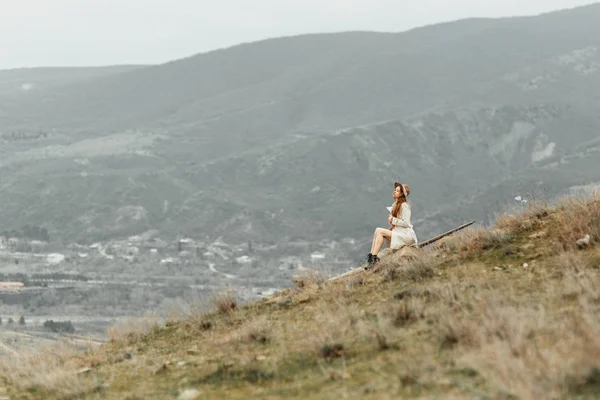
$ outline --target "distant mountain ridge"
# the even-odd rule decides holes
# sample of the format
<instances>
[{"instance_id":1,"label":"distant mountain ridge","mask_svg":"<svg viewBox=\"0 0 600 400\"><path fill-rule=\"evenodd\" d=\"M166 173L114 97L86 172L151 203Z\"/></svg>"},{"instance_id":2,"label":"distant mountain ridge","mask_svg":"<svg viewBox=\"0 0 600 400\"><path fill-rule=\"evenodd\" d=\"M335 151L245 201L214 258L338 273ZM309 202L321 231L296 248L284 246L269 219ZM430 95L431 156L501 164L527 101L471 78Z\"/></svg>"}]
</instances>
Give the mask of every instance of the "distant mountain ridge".
<instances>
[{"instance_id":1,"label":"distant mountain ridge","mask_svg":"<svg viewBox=\"0 0 600 400\"><path fill-rule=\"evenodd\" d=\"M425 237L468 219L484 220L510 203L516 191L545 190L551 195L597 179L598 161L600 58L600 4L537 16L493 20L475 19L430 26L398 34L358 32L290 37L245 44L156 66L132 67L87 77L32 95L6 100L0 71L0 161L2 214L0 225L13 229L27 224L43 226L60 238L85 241L157 228L168 234L223 235L229 240L279 241L285 238L366 237L375 226L384 224L383 205L389 205L393 180L405 180L411 187L419 236Z\"/></svg>"}]
</instances>

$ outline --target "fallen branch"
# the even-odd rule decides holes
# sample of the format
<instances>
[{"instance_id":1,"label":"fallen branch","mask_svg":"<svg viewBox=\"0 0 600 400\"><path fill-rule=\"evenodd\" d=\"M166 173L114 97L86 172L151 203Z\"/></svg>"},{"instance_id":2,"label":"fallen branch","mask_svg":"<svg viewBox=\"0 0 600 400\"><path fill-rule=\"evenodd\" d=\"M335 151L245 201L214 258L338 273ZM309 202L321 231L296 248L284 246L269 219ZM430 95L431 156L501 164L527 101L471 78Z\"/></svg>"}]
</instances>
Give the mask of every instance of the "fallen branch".
<instances>
[{"instance_id":1,"label":"fallen branch","mask_svg":"<svg viewBox=\"0 0 600 400\"><path fill-rule=\"evenodd\" d=\"M474 224L477 221L472 221L470 222L465 224L437 236L419 244L418 244L417 248L422 248L442 239L443 238Z\"/></svg>"},{"instance_id":2,"label":"fallen branch","mask_svg":"<svg viewBox=\"0 0 600 400\"><path fill-rule=\"evenodd\" d=\"M428 240L417 245L417 248L422 248L432 244L450 235L468 227L472 225L477 221L472 221L444 233L434 237ZM340 275L329 278L328 281L332 281L347 277L367 270L364 266L356 268L345 273Z\"/></svg>"}]
</instances>

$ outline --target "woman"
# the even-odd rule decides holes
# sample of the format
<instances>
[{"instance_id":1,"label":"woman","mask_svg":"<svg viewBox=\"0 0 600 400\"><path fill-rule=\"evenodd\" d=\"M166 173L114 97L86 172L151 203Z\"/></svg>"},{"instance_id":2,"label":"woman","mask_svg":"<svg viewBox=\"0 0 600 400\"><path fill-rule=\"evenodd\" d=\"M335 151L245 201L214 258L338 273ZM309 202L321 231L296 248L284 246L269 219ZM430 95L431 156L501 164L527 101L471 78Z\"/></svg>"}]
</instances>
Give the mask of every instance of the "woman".
<instances>
[{"instance_id":1,"label":"woman","mask_svg":"<svg viewBox=\"0 0 600 400\"><path fill-rule=\"evenodd\" d=\"M371 251L368 255L368 262L370 266L379 261L378 255L383 245L384 241L387 242L390 249L399 249L405 246L417 246L417 238L411 223L411 208L407 200L410 193L410 188L406 185L395 182L395 188L393 194L395 201L391 208L391 213L387 219L391 226L390 229L378 228L375 231Z\"/></svg>"}]
</instances>

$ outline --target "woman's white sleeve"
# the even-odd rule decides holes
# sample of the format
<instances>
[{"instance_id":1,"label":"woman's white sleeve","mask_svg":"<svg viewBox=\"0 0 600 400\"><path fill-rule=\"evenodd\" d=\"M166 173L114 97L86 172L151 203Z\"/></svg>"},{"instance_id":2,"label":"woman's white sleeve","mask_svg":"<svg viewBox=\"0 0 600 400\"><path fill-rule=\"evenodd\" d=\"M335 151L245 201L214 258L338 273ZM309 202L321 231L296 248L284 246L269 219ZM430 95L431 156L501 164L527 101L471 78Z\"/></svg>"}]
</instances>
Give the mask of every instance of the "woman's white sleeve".
<instances>
[{"instance_id":1,"label":"woman's white sleeve","mask_svg":"<svg viewBox=\"0 0 600 400\"><path fill-rule=\"evenodd\" d=\"M400 218L393 218L392 223L394 225L398 227L406 228L410 227L411 215L411 211L409 206L402 205L401 209L401 213L399 217Z\"/></svg>"}]
</instances>

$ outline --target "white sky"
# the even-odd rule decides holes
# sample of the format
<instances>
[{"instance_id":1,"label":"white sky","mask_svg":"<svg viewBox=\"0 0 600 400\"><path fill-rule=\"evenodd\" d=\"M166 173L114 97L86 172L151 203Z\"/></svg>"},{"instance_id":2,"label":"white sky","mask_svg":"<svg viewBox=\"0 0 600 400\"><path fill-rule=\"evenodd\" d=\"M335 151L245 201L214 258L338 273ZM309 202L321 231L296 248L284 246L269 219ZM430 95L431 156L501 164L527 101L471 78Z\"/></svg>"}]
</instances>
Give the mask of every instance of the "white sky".
<instances>
[{"instance_id":1,"label":"white sky","mask_svg":"<svg viewBox=\"0 0 600 400\"><path fill-rule=\"evenodd\" d=\"M202 52L265 38L308 33L360 30L396 32L428 24L471 17L491 17L528 15L589 4L594 1L562 0L211 0L0 0L0 69L41 66L74 66L160 63Z\"/></svg>"}]
</instances>

